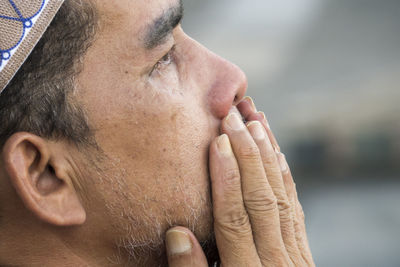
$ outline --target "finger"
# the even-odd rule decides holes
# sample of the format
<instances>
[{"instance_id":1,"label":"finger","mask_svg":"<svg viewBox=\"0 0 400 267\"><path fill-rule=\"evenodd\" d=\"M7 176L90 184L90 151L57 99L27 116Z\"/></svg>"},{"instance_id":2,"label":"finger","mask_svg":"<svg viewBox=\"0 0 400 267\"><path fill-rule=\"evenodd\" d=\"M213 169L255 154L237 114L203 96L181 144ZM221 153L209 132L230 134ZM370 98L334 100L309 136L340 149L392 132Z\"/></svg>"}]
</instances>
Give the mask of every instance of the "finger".
<instances>
[{"instance_id":1,"label":"finger","mask_svg":"<svg viewBox=\"0 0 400 267\"><path fill-rule=\"evenodd\" d=\"M301 252L304 260L306 264L307 262L307 266L315 266L310 248L306 232L306 229L304 223L304 214L301 207L300 203L296 203L298 204L298 208L295 209L301 209L296 211L296 216L294 222L295 229L296 233L296 237L298 244L299 249Z\"/></svg>"},{"instance_id":2,"label":"finger","mask_svg":"<svg viewBox=\"0 0 400 267\"><path fill-rule=\"evenodd\" d=\"M301 254L298 248L295 232L293 219L294 215L294 210L292 210L284 184L282 175L282 171L286 171L281 166L278 161L277 155L263 127L259 121L253 121L248 124L249 130L256 143L259 148L264 168L267 175L268 181L272 188L273 192L277 199L277 205L279 210L280 228L282 239L291 260L295 263L301 263L302 259Z\"/></svg>"},{"instance_id":3,"label":"finger","mask_svg":"<svg viewBox=\"0 0 400 267\"><path fill-rule=\"evenodd\" d=\"M210 170L212 186L213 211L214 215L214 230L221 261L224 266L261 266L254 242L252 232L248 215L244 206L241 184L241 177L238 165L232 150L228 136L224 134L213 141L210 147Z\"/></svg>"},{"instance_id":4,"label":"finger","mask_svg":"<svg viewBox=\"0 0 400 267\"><path fill-rule=\"evenodd\" d=\"M279 158L281 165L285 165L286 172L283 172L283 178L288 196L292 206L294 215L294 221L293 219L294 224L295 234L299 250L304 260L307 264L307 266L314 266L314 264L306 233L304 213L301 205L298 199L297 194L296 186L286 159L282 152L279 156Z\"/></svg>"},{"instance_id":5,"label":"finger","mask_svg":"<svg viewBox=\"0 0 400 267\"><path fill-rule=\"evenodd\" d=\"M240 112L243 117L247 120L246 118L252 114L257 112L257 111L256 107L252 98L248 96L246 96L238 103L236 107Z\"/></svg>"},{"instance_id":6,"label":"finger","mask_svg":"<svg viewBox=\"0 0 400 267\"><path fill-rule=\"evenodd\" d=\"M274 148L277 153L281 152L281 149L279 145L275 136L272 131L269 123L264 112L258 112L258 113L254 115L254 120L256 120L260 121L266 130L272 144Z\"/></svg>"},{"instance_id":7,"label":"finger","mask_svg":"<svg viewBox=\"0 0 400 267\"><path fill-rule=\"evenodd\" d=\"M265 210L263 212L250 217L256 244L263 266L288 266L291 261L285 247L281 233L279 208L278 207L278 200L276 197L264 171L264 175L260 184L264 185L259 189L264 196L271 196L266 199L274 199L273 208ZM259 122L250 122L248 126L249 131L259 149L260 153L267 150L267 137L264 130ZM261 160L260 164L262 170L264 170L263 163ZM274 152L271 147L271 153L274 154ZM265 207L268 207L268 204L264 203Z\"/></svg>"},{"instance_id":8,"label":"finger","mask_svg":"<svg viewBox=\"0 0 400 267\"><path fill-rule=\"evenodd\" d=\"M304 259L308 266L315 266L308 240L306 231L305 222L305 218L303 210L301 205L297 197L297 191L295 191L296 197L296 211L295 228L297 232L302 233L300 234L299 235L299 245L302 249Z\"/></svg>"},{"instance_id":9,"label":"finger","mask_svg":"<svg viewBox=\"0 0 400 267\"><path fill-rule=\"evenodd\" d=\"M271 265L272 261L276 264L287 264L287 257L280 233L279 214L276 199L268 182L261 159L259 150L251 135L244 124L236 114L230 114L223 122L222 127L223 131L230 136L234 153L239 165L240 173L242 178L241 182L244 204L250 219L253 235L257 249L258 254L262 262ZM279 260L283 262L276 262Z\"/></svg>"},{"instance_id":10,"label":"finger","mask_svg":"<svg viewBox=\"0 0 400 267\"><path fill-rule=\"evenodd\" d=\"M304 220L301 220L301 216L302 212L301 206L297 199L297 194L296 189L288 185L287 181L289 175L292 181L291 174L283 154L280 152L280 148L278 143L263 112L257 112L255 105L253 101L250 97L246 97L242 102L238 104L237 108L241 113L244 118L248 121L258 121L262 124L275 151L279 155L278 159L282 170L284 170L282 174L284 183L285 190L288 196L288 200L290 204L290 213L292 217L292 221L293 227L295 234L296 243L300 243L296 240L299 238L297 228L302 227L305 238L302 239L302 244L307 243L308 256L307 258L312 260L311 252L310 252L305 231ZM303 254L299 248L299 252L295 252L295 254ZM293 238L290 237L290 243L294 243ZM287 238L285 238L286 246L288 242ZM299 220L303 224L298 224ZM283 157L284 161L279 159ZM301 212L300 212L298 207L300 207ZM296 196L292 195L296 193ZM295 198L297 202L293 200ZM289 236L293 236L291 233ZM299 216L295 215L299 214Z\"/></svg>"},{"instance_id":11,"label":"finger","mask_svg":"<svg viewBox=\"0 0 400 267\"><path fill-rule=\"evenodd\" d=\"M200 267L204 267L208 266L208 263L203 251L202 251L201 247L192 232L185 228L181 227L175 227L167 231L166 236L166 245L169 267L183 267L187 266Z\"/></svg>"},{"instance_id":12,"label":"finger","mask_svg":"<svg viewBox=\"0 0 400 267\"><path fill-rule=\"evenodd\" d=\"M247 121L260 121L266 130L268 136L274 148L277 152L281 151L280 147L272 131L264 113L262 112L257 112L257 111L256 107L252 98L247 96L237 105L237 107L241 114L245 119Z\"/></svg>"}]
</instances>

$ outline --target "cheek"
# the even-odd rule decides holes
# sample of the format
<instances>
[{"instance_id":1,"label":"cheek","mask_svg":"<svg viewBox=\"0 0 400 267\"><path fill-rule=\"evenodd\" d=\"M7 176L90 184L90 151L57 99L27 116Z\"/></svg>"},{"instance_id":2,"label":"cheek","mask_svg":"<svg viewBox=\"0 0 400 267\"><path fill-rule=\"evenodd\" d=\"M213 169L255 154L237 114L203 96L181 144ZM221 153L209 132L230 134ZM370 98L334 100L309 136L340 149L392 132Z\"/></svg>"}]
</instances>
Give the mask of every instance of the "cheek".
<instances>
[{"instance_id":1,"label":"cheek","mask_svg":"<svg viewBox=\"0 0 400 267\"><path fill-rule=\"evenodd\" d=\"M170 64L172 65L166 67L162 70L155 70L149 79L147 88L155 93L154 94L167 96L170 97L174 97L174 95L180 95L182 96L184 92L181 91L182 86L181 82L179 78L180 74L178 72L178 67L174 64Z\"/></svg>"},{"instance_id":2,"label":"cheek","mask_svg":"<svg viewBox=\"0 0 400 267\"><path fill-rule=\"evenodd\" d=\"M115 165L124 172L128 191L133 193L135 201L144 205L153 214L175 214L179 218L184 218L188 213L187 207L194 207L203 208L209 201L209 184L207 163L211 129L209 129L206 116L200 108L191 106L166 106L162 105L155 108L140 109L136 112L142 115L137 119L138 123L126 123L126 128L113 138L113 144L107 146L106 151L110 158L115 160Z\"/></svg>"},{"instance_id":3,"label":"cheek","mask_svg":"<svg viewBox=\"0 0 400 267\"><path fill-rule=\"evenodd\" d=\"M138 152L140 157L151 163L151 165L163 168L165 170L179 170L186 167L178 165L191 163L195 165L199 163L199 156L201 153L200 149L204 150L204 146L207 142L209 138L207 133L209 132L207 120L202 110L194 106L179 106L169 102L170 107L165 110L159 106L153 111L147 109L143 111L143 117L139 119L141 127L137 132L138 137L135 137L135 148L131 148ZM192 102L188 100L188 105Z\"/></svg>"},{"instance_id":4,"label":"cheek","mask_svg":"<svg viewBox=\"0 0 400 267\"><path fill-rule=\"evenodd\" d=\"M184 66L179 63L168 67L166 71L159 72L147 80L134 81L122 80L115 83L114 87L92 96L100 101L91 101L104 104L91 106L90 119L95 122L96 136L99 145L110 158L115 160L115 165L122 169L128 178L132 190L138 186L148 194L157 197L156 192L160 195L164 194L162 187L170 186L169 193L173 192L173 188L178 183L191 180L203 188L208 187L208 174L207 169L208 147L212 137L216 134L214 125L210 126L208 114L204 106L203 97L199 87L185 79Z\"/></svg>"},{"instance_id":5,"label":"cheek","mask_svg":"<svg viewBox=\"0 0 400 267\"><path fill-rule=\"evenodd\" d=\"M130 105L120 112L126 115L103 121L101 130L97 132L96 136L101 147L110 157L119 159L130 170L137 176L151 176L156 178L167 176L179 176L183 172L198 168L205 168L207 151L211 131L206 114L196 98L175 98L173 102L165 93L157 93L151 100L145 95L142 102Z\"/></svg>"}]
</instances>

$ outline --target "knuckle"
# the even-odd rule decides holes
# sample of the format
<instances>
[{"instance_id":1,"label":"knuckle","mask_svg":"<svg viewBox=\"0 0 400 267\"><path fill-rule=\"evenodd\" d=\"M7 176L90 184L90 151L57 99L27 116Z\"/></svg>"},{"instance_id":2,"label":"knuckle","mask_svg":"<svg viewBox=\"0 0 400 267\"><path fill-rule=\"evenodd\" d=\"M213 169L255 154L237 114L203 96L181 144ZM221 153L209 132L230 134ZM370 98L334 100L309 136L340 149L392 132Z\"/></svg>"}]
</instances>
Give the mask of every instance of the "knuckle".
<instances>
[{"instance_id":1,"label":"knuckle","mask_svg":"<svg viewBox=\"0 0 400 267\"><path fill-rule=\"evenodd\" d=\"M285 199L286 200L281 199L277 201L278 206L280 211L286 211L290 212L292 209L291 210L291 205L289 201Z\"/></svg>"},{"instance_id":2,"label":"knuckle","mask_svg":"<svg viewBox=\"0 0 400 267\"><path fill-rule=\"evenodd\" d=\"M275 188L282 188L283 185L281 169L277 166L272 166L270 165L266 167L266 171L267 177L271 183L271 186L275 186ZM286 189L284 192L285 196L286 194Z\"/></svg>"},{"instance_id":3,"label":"knuckle","mask_svg":"<svg viewBox=\"0 0 400 267\"><path fill-rule=\"evenodd\" d=\"M266 165L270 165L275 163L277 162L276 157L277 156L273 153L267 153L263 159L263 163Z\"/></svg>"},{"instance_id":4,"label":"knuckle","mask_svg":"<svg viewBox=\"0 0 400 267\"><path fill-rule=\"evenodd\" d=\"M215 220L215 223L217 227L223 231L228 232L228 233L237 235L237 237L241 237L246 235L250 233L251 231L250 223L249 218L246 212L244 210L242 211L238 211L229 215L223 217L226 217L224 218L220 218Z\"/></svg>"},{"instance_id":5,"label":"knuckle","mask_svg":"<svg viewBox=\"0 0 400 267\"><path fill-rule=\"evenodd\" d=\"M222 178L224 182L224 183L229 185L231 184L235 184L240 183L240 171L236 168L231 168L233 169L228 169L223 172L223 176Z\"/></svg>"},{"instance_id":6,"label":"knuckle","mask_svg":"<svg viewBox=\"0 0 400 267\"><path fill-rule=\"evenodd\" d=\"M267 252L259 252L259 256L261 261L263 262L265 267L266 266L287 267L292 266L292 263L290 259L283 251L279 246L269 246Z\"/></svg>"},{"instance_id":7,"label":"knuckle","mask_svg":"<svg viewBox=\"0 0 400 267\"><path fill-rule=\"evenodd\" d=\"M244 146L240 148L239 149L239 155L237 155L241 158L251 160L258 160L260 156L260 152L258 147L254 145L250 145L248 146Z\"/></svg>"},{"instance_id":8,"label":"knuckle","mask_svg":"<svg viewBox=\"0 0 400 267\"><path fill-rule=\"evenodd\" d=\"M294 266L309 266L306 262L302 257L301 255L297 255L296 257L293 257L293 261L292 259Z\"/></svg>"},{"instance_id":9,"label":"knuckle","mask_svg":"<svg viewBox=\"0 0 400 267\"><path fill-rule=\"evenodd\" d=\"M295 217L293 220L293 225L296 232L297 233L301 233L302 231L302 223L299 218Z\"/></svg>"},{"instance_id":10,"label":"knuckle","mask_svg":"<svg viewBox=\"0 0 400 267\"><path fill-rule=\"evenodd\" d=\"M285 200L278 200L277 203L277 207L278 205L279 212L281 219L286 220L291 220L292 218L292 209L289 201Z\"/></svg>"},{"instance_id":11,"label":"knuckle","mask_svg":"<svg viewBox=\"0 0 400 267\"><path fill-rule=\"evenodd\" d=\"M276 210L278 207L278 201L275 195L266 194L264 190L259 190L252 192L244 197L245 204L247 209L254 211L264 212L269 211Z\"/></svg>"},{"instance_id":12,"label":"knuckle","mask_svg":"<svg viewBox=\"0 0 400 267\"><path fill-rule=\"evenodd\" d=\"M299 213L299 217L301 222L304 222L305 220L305 215L303 211L301 210Z\"/></svg>"},{"instance_id":13,"label":"knuckle","mask_svg":"<svg viewBox=\"0 0 400 267\"><path fill-rule=\"evenodd\" d=\"M300 203L297 203L296 208L296 212L299 218L303 221L305 220L305 214L303 209Z\"/></svg>"}]
</instances>

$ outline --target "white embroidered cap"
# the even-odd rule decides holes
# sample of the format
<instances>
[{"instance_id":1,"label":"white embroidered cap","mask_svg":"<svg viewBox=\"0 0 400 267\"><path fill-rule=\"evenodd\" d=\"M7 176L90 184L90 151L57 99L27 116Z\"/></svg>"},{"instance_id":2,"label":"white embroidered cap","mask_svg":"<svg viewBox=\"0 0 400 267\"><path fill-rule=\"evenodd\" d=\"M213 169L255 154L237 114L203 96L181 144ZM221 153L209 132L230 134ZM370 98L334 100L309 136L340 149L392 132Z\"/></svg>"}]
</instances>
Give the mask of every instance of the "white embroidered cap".
<instances>
[{"instance_id":1,"label":"white embroidered cap","mask_svg":"<svg viewBox=\"0 0 400 267\"><path fill-rule=\"evenodd\" d=\"M25 61L48 27L64 1L65 0L0 0L0 94L11 80Z\"/></svg>"}]
</instances>

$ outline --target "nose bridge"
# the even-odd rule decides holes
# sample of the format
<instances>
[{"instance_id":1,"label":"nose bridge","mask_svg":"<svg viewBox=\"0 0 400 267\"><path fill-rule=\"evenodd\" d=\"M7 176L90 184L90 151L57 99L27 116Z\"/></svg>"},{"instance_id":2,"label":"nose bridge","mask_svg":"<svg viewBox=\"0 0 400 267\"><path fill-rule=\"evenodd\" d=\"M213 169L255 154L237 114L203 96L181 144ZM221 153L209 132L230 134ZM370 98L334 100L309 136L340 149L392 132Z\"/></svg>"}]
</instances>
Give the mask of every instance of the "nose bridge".
<instances>
[{"instance_id":1,"label":"nose bridge","mask_svg":"<svg viewBox=\"0 0 400 267\"><path fill-rule=\"evenodd\" d=\"M243 71L239 67L228 61L210 52L209 53L209 67L214 75L212 75L213 79L208 93L208 101L212 113L216 118L221 119L227 115L232 105L236 105L244 96L246 92L248 83L247 82L247 78Z\"/></svg>"}]
</instances>

